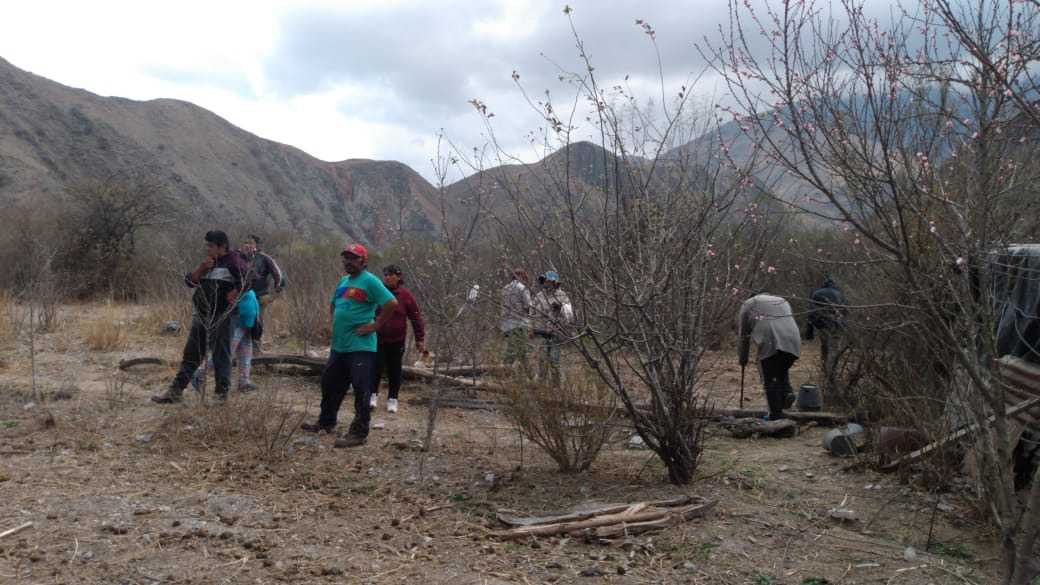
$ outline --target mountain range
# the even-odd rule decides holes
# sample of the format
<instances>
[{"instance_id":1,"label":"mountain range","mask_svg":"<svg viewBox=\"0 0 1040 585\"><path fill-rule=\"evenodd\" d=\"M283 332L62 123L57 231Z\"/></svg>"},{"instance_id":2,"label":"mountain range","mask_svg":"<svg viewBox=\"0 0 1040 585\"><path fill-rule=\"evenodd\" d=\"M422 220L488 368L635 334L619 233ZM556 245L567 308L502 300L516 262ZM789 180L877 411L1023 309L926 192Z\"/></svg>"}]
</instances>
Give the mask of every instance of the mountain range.
<instances>
[{"instance_id":1,"label":"mountain range","mask_svg":"<svg viewBox=\"0 0 1040 585\"><path fill-rule=\"evenodd\" d=\"M274 228L298 236L360 241L377 246L401 236L440 235L442 208L449 222L472 217L473 201L480 195L505 224L514 205L494 189L504 177L511 177L535 203L545 199L554 182L548 175L560 168L561 151L549 156L542 164L495 167L447 186L442 192L409 167L399 162L357 159L326 163L296 148L260 138L191 103L169 99L142 101L102 96L66 86L22 70L0 58L0 206L21 200L68 202L82 181L119 176L148 181L160 187L169 205L171 221L207 229L213 226L242 226L260 232ZM597 144L581 143L568 147L571 164L581 169L573 178L595 184L610 159ZM705 148L714 139L702 137L680 148Z\"/></svg>"}]
</instances>

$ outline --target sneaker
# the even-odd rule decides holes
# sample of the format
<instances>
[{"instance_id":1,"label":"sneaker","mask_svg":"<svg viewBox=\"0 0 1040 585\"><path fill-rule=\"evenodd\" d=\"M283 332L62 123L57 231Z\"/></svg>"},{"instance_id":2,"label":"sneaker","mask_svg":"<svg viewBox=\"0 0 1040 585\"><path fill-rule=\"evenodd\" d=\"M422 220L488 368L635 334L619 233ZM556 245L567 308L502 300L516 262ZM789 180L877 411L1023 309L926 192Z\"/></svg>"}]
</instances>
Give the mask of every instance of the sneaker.
<instances>
[{"instance_id":1,"label":"sneaker","mask_svg":"<svg viewBox=\"0 0 1040 585\"><path fill-rule=\"evenodd\" d=\"M392 413L396 413L398 410L398 400L392 398L388 399L386 408L387 412Z\"/></svg>"},{"instance_id":2,"label":"sneaker","mask_svg":"<svg viewBox=\"0 0 1040 585\"><path fill-rule=\"evenodd\" d=\"M247 382L243 385L238 387L239 392L248 392L258 390L258 387L255 383Z\"/></svg>"},{"instance_id":3,"label":"sneaker","mask_svg":"<svg viewBox=\"0 0 1040 585\"><path fill-rule=\"evenodd\" d=\"M301 429L307 431L312 432L332 434L335 430L335 425L322 425L317 422L303 422L300 426Z\"/></svg>"},{"instance_id":4,"label":"sneaker","mask_svg":"<svg viewBox=\"0 0 1040 585\"><path fill-rule=\"evenodd\" d=\"M152 396L150 401L160 404L171 404L180 403L182 400L182 392L173 388L169 388L164 393Z\"/></svg>"},{"instance_id":5,"label":"sneaker","mask_svg":"<svg viewBox=\"0 0 1040 585\"><path fill-rule=\"evenodd\" d=\"M347 434L337 438L333 444L334 448L346 448L357 447L365 444L368 438L351 433Z\"/></svg>"},{"instance_id":6,"label":"sneaker","mask_svg":"<svg viewBox=\"0 0 1040 585\"><path fill-rule=\"evenodd\" d=\"M784 402L784 408L791 408L795 401L795 396L793 392L789 392L785 395Z\"/></svg>"},{"instance_id":7,"label":"sneaker","mask_svg":"<svg viewBox=\"0 0 1040 585\"><path fill-rule=\"evenodd\" d=\"M375 409L378 405L378 395L376 394L372 394L370 398L370 407Z\"/></svg>"}]
</instances>

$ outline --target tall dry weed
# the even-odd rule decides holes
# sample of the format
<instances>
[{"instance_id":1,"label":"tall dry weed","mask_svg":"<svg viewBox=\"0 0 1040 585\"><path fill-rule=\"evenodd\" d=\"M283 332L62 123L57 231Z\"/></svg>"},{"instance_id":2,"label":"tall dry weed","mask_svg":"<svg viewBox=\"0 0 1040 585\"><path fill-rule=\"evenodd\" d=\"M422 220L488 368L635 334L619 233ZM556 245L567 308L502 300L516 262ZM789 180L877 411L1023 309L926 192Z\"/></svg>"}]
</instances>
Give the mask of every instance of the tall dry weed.
<instances>
[{"instance_id":1,"label":"tall dry weed","mask_svg":"<svg viewBox=\"0 0 1040 585\"><path fill-rule=\"evenodd\" d=\"M19 305L15 296L8 291L4 290L0 290L0 340L6 340L15 338L21 333L25 318L25 310Z\"/></svg>"},{"instance_id":2,"label":"tall dry weed","mask_svg":"<svg viewBox=\"0 0 1040 585\"><path fill-rule=\"evenodd\" d=\"M110 301L100 315L85 326L83 334L87 346L94 351L109 352L125 350L129 343L128 330L128 325L125 314L121 313Z\"/></svg>"},{"instance_id":3,"label":"tall dry weed","mask_svg":"<svg viewBox=\"0 0 1040 585\"><path fill-rule=\"evenodd\" d=\"M249 393L230 392L228 404L219 406L213 404L212 397L189 392L185 396L185 404L179 407L164 421L162 432L169 448L175 451L219 449L230 455L250 459L268 461L281 457L290 447L296 430L306 416L292 401L281 400L276 386Z\"/></svg>"}]
</instances>

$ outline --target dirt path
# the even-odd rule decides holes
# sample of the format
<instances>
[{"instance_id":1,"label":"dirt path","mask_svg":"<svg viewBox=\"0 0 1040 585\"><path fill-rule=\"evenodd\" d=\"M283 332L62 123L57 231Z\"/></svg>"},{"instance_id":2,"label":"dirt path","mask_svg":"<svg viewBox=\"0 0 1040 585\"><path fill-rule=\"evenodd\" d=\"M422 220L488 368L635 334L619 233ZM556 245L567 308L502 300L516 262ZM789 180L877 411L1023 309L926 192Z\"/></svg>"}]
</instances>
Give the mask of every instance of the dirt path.
<instances>
[{"instance_id":1,"label":"dirt path","mask_svg":"<svg viewBox=\"0 0 1040 585\"><path fill-rule=\"evenodd\" d=\"M32 389L25 333L0 345L0 532L31 522L31 527L0 538L0 583L736 583L995 583L995 550L977 512L952 495L930 498L900 483L895 475L841 471L848 461L829 456L820 447L825 427L805 425L793 439L734 439L713 426L695 484L680 488L666 483L664 468L649 451L629 449L625 440L612 445L586 474L563 475L497 412L442 408L429 454L417 449L426 426L426 409L405 403L396 415L377 410L369 443L357 450L331 449L332 436L297 433L298 422L316 414L319 395L316 381L256 374L261 391L234 395L227 409L211 408L193 398L178 408L150 404L148 396L169 382L170 370L141 368L122 376L114 367L121 358L155 354L174 359L184 338L158 336L137 321L144 309L126 310L132 350L110 353L89 352L81 333L98 315L98 308L69 308L58 331L36 336L37 399ZM521 515L549 514L594 502L629 502L670 497L682 493L719 499L719 504L705 519L603 545L561 536L513 542L490 538L496 510L510 509ZM722 370L710 389L719 407L736 407L740 373L727 352L714 367ZM764 408L764 397L749 370L744 406ZM808 379L815 349L811 345L792 375L797 384ZM854 521L833 520L830 509L852 509ZM404 397L424 394L425 388L414 384L404 389Z\"/></svg>"}]
</instances>

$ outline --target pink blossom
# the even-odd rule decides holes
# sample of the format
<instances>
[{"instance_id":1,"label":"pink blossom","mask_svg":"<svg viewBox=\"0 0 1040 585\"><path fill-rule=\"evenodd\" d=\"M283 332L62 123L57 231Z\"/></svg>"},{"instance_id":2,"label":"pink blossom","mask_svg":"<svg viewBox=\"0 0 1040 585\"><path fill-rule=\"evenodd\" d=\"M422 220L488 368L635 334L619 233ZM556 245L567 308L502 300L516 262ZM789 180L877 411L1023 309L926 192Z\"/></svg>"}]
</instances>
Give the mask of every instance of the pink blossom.
<instances>
[{"instance_id":1,"label":"pink blossom","mask_svg":"<svg viewBox=\"0 0 1040 585\"><path fill-rule=\"evenodd\" d=\"M770 265L767 269L767 273L774 273L775 271L775 267L771 266Z\"/></svg>"},{"instance_id":2,"label":"pink blossom","mask_svg":"<svg viewBox=\"0 0 1040 585\"><path fill-rule=\"evenodd\" d=\"M959 266L963 266L965 263L965 261L963 257L958 257L956 260L956 265Z\"/></svg>"}]
</instances>

